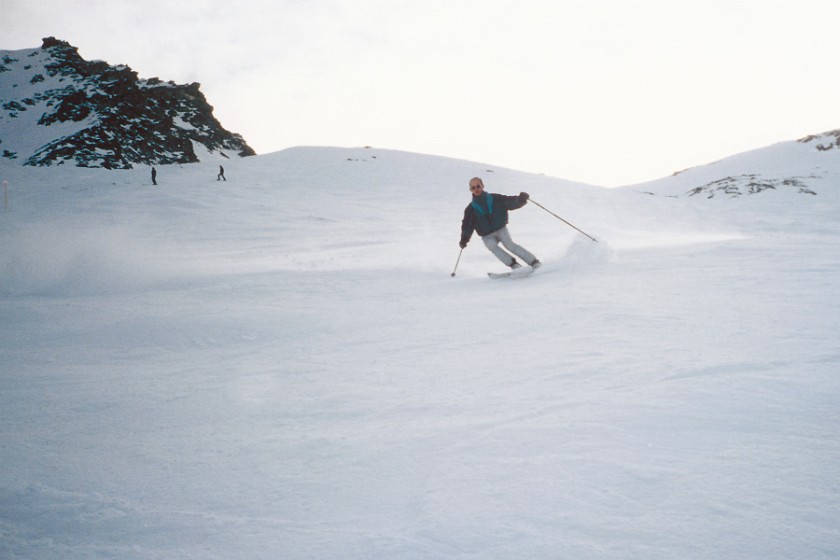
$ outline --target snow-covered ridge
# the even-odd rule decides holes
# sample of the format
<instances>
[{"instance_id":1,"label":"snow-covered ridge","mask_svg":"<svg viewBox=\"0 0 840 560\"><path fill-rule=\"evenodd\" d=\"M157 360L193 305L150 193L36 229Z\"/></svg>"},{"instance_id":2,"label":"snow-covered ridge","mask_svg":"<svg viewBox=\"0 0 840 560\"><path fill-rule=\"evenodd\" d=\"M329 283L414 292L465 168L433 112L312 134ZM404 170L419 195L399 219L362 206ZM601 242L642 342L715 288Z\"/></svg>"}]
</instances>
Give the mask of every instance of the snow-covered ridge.
<instances>
[{"instance_id":1,"label":"snow-covered ridge","mask_svg":"<svg viewBox=\"0 0 840 560\"><path fill-rule=\"evenodd\" d=\"M253 155L253 151L241 136L226 131L215 118L197 83L180 85L155 78L143 80L125 64L110 66L104 61L86 61L79 56L76 48L63 41L47 37L41 48L0 52L0 157L31 166L71 163L79 166L129 169L136 164L188 163L199 161L192 143L202 144L207 152L223 158Z\"/></svg>"},{"instance_id":2,"label":"snow-covered ridge","mask_svg":"<svg viewBox=\"0 0 840 560\"><path fill-rule=\"evenodd\" d=\"M808 196L819 195L837 196L840 183L840 129L809 135L798 140L785 142L739 154L705 165L696 167L677 173L672 176L628 187L645 193L667 196L710 198L737 198L745 196L762 194L772 190L788 191Z\"/></svg>"}]
</instances>

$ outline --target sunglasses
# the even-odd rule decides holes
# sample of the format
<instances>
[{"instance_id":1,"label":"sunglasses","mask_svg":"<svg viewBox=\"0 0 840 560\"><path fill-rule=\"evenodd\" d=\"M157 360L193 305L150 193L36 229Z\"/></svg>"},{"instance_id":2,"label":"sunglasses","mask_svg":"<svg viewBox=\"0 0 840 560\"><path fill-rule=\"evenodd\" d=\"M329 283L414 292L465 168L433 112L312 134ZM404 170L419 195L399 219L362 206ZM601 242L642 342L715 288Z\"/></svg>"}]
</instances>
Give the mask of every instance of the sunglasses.
<instances>
[{"instance_id":1,"label":"sunglasses","mask_svg":"<svg viewBox=\"0 0 840 560\"><path fill-rule=\"evenodd\" d=\"M480 190L483 188L482 185L471 185L469 188L470 191Z\"/></svg>"}]
</instances>

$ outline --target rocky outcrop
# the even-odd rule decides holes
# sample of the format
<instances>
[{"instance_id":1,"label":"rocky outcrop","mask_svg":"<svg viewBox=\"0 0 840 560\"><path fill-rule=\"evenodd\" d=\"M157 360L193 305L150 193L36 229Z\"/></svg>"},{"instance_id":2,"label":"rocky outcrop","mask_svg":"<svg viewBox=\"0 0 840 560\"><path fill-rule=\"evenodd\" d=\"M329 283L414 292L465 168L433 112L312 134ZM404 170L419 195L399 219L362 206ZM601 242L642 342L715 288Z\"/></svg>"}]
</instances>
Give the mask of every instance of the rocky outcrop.
<instances>
[{"instance_id":1,"label":"rocky outcrop","mask_svg":"<svg viewBox=\"0 0 840 560\"><path fill-rule=\"evenodd\" d=\"M126 65L112 66L103 61L85 61L69 43L51 37L44 39L41 48L21 51L0 51L0 156L21 161L25 165L38 166L69 163L84 167L130 168L135 164L189 163L199 161L196 149L226 157L249 156L255 153L240 135L225 130L213 115L213 108L202 94L198 83L183 85L162 81L158 78L142 79Z\"/></svg>"},{"instance_id":2,"label":"rocky outcrop","mask_svg":"<svg viewBox=\"0 0 840 560\"><path fill-rule=\"evenodd\" d=\"M791 177L783 179L762 176L758 174L743 174L745 175L732 176L717 180L702 186L697 187L688 192L688 196L702 195L709 199L719 195L731 198L755 194L768 190L795 189L797 193L816 195L817 193L808 187L805 177Z\"/></svg>"},{"instance_id":3,"label":"rocky outcrop","mask_svg":"<svg viewBox=\"0 0 840 560\"><path fill-rule=\"evenodd\" d=\"M834 149L840 149L840 128L817 135L809 135L798 140L798 142L806 144L814 142L815 148L820 151L826 151Z\"/></svg>"}]
</instances>

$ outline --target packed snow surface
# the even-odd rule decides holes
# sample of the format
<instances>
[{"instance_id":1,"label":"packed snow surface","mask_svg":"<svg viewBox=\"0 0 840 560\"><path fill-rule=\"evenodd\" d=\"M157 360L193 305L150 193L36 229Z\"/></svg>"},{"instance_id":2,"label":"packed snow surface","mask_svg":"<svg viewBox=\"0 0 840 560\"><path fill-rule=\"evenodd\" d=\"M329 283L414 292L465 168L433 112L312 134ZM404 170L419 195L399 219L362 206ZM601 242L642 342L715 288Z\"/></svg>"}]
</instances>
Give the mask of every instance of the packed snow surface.
<instances>
[{"instance_id":1,"label":"packed snow surface","mask_svg":"<svg viewBox=\"0 0 840 560\"><path fill-rule=\"evenodd\" d=\"M375 149L302 148L225 163L227 182L216 182L219 161L158 168L158 187L151 187L148 168L117 172L93 169L0 167L9 191L0 218L0 558L7 559L487 559L835 559L840 557L840 179L834 155L806 180L816 195L779 188L740 198L683 196L689 189L729 174L757 172L752 163L693 181L691 171L652 186L609 190L475 163ZM472 176L481 176L490 192L522 192L599 240L595 243L531 203L511 213L511 234L545 264L526 279L490 281L485 273L504 269L475 237L463 253L454 276L461 220ZM799 146L772 157L775 172Z\"/></svg>"}]
</instances>

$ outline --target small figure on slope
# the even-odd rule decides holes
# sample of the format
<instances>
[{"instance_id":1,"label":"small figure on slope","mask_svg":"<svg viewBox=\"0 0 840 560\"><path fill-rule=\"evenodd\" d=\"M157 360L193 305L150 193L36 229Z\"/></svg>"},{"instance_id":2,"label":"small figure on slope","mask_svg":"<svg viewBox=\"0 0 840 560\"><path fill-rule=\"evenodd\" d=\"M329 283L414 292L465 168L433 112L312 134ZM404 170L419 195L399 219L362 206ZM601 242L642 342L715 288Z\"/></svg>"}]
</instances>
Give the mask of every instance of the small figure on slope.
<instances>
[{"instance_id":1,"label":"small figure on slope","mask_svg":"<svg viewBox=\"0 0 840 560\"><path fill-rule=\"evenodd\" d=\"M531 253L521 246L514 243L507 228L509 210L514 210L520 208L526 204L529 197L528 193L522 192L517 196L509 196L485 192L482 179L475 177L469 181L469 187L472 194L472 201L465 209L459 246L465 249L474 231L480 236L485 246L504 264L513 270L522 267L510 253L517 256L533 268L540 267L540 261ZM499 246L500 242L504 249Z\"/></svg>"}]
</instances>

